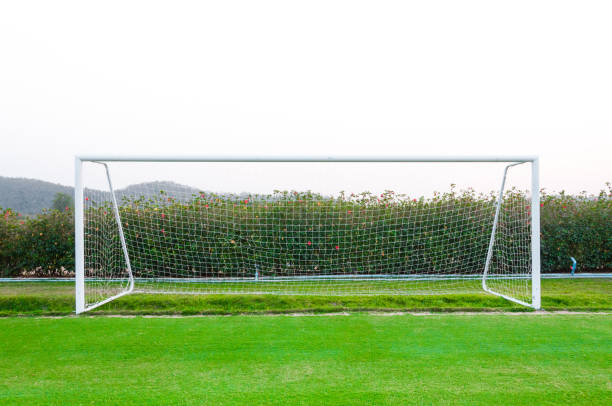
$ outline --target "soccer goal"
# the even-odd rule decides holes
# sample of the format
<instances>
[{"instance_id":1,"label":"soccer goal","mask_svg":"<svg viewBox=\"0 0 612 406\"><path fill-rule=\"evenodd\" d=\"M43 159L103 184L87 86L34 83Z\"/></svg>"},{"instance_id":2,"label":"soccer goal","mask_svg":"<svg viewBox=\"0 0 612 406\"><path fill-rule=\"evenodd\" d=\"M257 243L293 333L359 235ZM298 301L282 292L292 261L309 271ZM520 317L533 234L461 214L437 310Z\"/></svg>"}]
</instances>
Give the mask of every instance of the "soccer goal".
<instances>
[{"instance_id":1,"label":"soccer goal","mask_svg":"<svg viewBox=\"0 0 612 406\"><path fill-rule=\"evenodd\" d=\"M538 157L137 157L81 156L75 159L75 221L76 313L85 312L131 292L171 294L380 295L426 295L487 292L536 309L540 309L540 254Z\"/></svg>"}]
</instances>

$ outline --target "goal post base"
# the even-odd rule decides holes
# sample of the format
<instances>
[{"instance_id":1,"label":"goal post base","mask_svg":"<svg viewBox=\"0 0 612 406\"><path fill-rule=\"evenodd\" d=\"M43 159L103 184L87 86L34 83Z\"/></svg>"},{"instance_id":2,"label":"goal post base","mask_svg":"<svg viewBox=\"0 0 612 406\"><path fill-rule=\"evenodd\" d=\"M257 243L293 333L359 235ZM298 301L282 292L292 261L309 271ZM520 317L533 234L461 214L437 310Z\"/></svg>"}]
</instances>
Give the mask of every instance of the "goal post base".
<instances>
[{"instance_id":1,"label":"goal post base","mask_svg":"<svg viewBox=\"0 0 612 406\"><path fill-rule=\"evenodd\" d=\"M494 291L490 289L485 286L483 286L483 290L488 293L501 297L509 301L528 307L533 308L534 310L538 310L540 309L539 305L537 308L534 304L523 301L504 294L499 293Z\"/></svg>"},{"instance_id":2,"label":"goal post base","mask_svg":"<svg viewBox=\"0 0 612 406\"><path fill-rule=\"evenodd\" d=\"M125 291L110 297L80 310L80 312L77 308L76 315L86 312L90 311L101 306L121 297L129 294L133 292L133 286L127 291Z\"/></svg>"}]
</instances>

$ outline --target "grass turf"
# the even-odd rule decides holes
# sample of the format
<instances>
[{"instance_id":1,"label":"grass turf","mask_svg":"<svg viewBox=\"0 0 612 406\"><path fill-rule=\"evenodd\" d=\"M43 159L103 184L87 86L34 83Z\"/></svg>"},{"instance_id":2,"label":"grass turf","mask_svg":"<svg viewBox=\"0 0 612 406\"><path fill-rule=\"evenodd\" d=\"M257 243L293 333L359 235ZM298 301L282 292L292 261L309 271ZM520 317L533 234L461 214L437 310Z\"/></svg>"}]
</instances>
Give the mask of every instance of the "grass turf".
<instances>
[{"instance_id":1,"label":"grass turf","mask_svg":"<svg viewBox=\"0 0 612 406\"><path fill-rule=\"evenodd\" d=\"M379 316L359 314L346 317L337 316L297 317L277 316L178 318L4 318L0 323L0 404L216 404L288 404L329 405L411 404L459 404L480 405L503 404L564 404L607 405L612 402L612 318L608 315L500 315Z\"/></svg>"},{"instance_id":2,"label":"grass turf","mask_svg":"<svg viewBox=\"0 0 612 406\"><path fill-rule=\"evenodd\" d=\"M318 313L348 311L439 311L443 312L460 311L529 311L529 309L493 295L482 292L468 294L424 295L331 296L255 295L184 295L134 294L125 296L96 309L88 314L249 314L307 312ZM0 316L31 315L66 315L74 312L74 284L70 282L11 282L0 284ZM612 310L612 279L542 279L542 302L544 310L603 311Z\"/></svg>"}]
</instances>

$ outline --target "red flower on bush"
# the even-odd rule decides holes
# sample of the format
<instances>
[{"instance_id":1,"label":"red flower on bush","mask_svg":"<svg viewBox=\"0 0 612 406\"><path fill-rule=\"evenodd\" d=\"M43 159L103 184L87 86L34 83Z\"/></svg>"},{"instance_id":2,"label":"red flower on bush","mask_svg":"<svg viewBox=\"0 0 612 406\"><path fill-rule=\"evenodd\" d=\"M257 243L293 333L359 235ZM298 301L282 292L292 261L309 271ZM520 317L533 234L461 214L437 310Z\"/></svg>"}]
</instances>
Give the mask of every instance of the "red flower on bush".
<instances>
[{"instance_id":1,"label":"red flower on bush","mask_svg":"<svg viewBox=\"0 0 612 406\"><path fill-rule=\"evenodd\" d=\"M205 208L209 208L209 205L207 204L206 203Z\"/></svg>"},{"instance_id":2,"label":"red flower on bush","mask_svg":"<svg viewBox=\"0 0 612 406\"><path fill-rule=\"evenodd\" d=\"M248 204L249 200L250 199L245 199L244 202L246 204Z\"/></svg>"},{"instance_id":3,"label":"red flower on bush","mask_svg":"<svg viewBox=\"0 0 612 406\"><path fill-rule=\"evenodd\" d=\"M162 227L161 231L164 235L165 233L165 231Z\"/></svg>"},{"instance_id":4,"label":"red flower on bush","mask_svg":"<svg viewBox=\"0 0 612 406\"><path fill-rule=\"evenodd\" d=\"M85 197L85 201L88 201L89 199L89 197Z\"/></svg>"},{"instance_id":5,"label":"red flower on bush","mask_svg":"<svg viewBox=\"0 0 612 406\"><path fill-rule=\"evenodd\" d=\"M415 198L414 197L413 202L417 202L417 199Z\"/></svg>"},{"instance_id":6,"label":"red flower on bush","mask_svg":"<svg viewBox=\"0 0 612 406\"><path fill-rule=\"evenodd\" d=\"M352 214L352 211L350 210L349 209L347 213L349 214Z\"/></svg>"},{"instance_id":7,"label":"red flower on bush","mask_svg":"<svg viewBox=\"0 0 612 406\"><path fill-rule=\"evenodd\" d=\"M339 246L337 244L335 247L336 250L339 250Z\"/></svg>"},{"instance_id":8,"label":"red flower on bush","mask_svg":"<svg viewBox=\"0 0 612 406\"><path fill-rule=\"evenodd\" d=\"M540 203L540 207L543 207L544 205L544 203Z\"/></svg>"},{"instance_id":9,"label":"red flower on bush","mask_svg":"<svg viewBox=\"0 0 612 406\"><path fill-rule=\"evenodd\" d=\"M162 220L163 219L165 218L165 214L163 212L161 215Z\"/></svg>"},{"instance_id":10,"label":"red flower on bush","mask_svg":"<svg viewBox=\"0 0 612 406\"><path fill-rule=\"evenodd\" d=\"M309 246L313 245L312 244L311 241L308 241L307 244Z\"/></svg>"}]
</instances>

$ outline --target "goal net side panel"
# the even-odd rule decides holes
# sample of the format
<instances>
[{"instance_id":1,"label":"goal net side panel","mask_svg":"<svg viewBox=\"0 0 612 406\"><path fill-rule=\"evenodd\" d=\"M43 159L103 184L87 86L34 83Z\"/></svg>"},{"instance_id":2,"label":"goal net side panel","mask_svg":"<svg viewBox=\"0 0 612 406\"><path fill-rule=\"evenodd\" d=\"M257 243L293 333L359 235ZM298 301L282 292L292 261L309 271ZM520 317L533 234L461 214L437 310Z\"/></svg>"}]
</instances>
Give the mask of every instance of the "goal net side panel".
<instances>
[{"instance_id":1,"label":"goal net side panel","mask_svg":"<svg viewBox=\"0 0 612 406\"><path fill-rule=\"evenodd\" d=\"M98 188L83 187L79 195L82 199L81 208L83 248L82 271L83 278L82 309L77 302L77 312L92 310L114 299L130 292L133 286L126 247L122 242L123 234L118 202L114 199L110 175L106 164L95 162L85 162L81 168L81 177L97 184Z\"/></svg>"}]
</instances>

